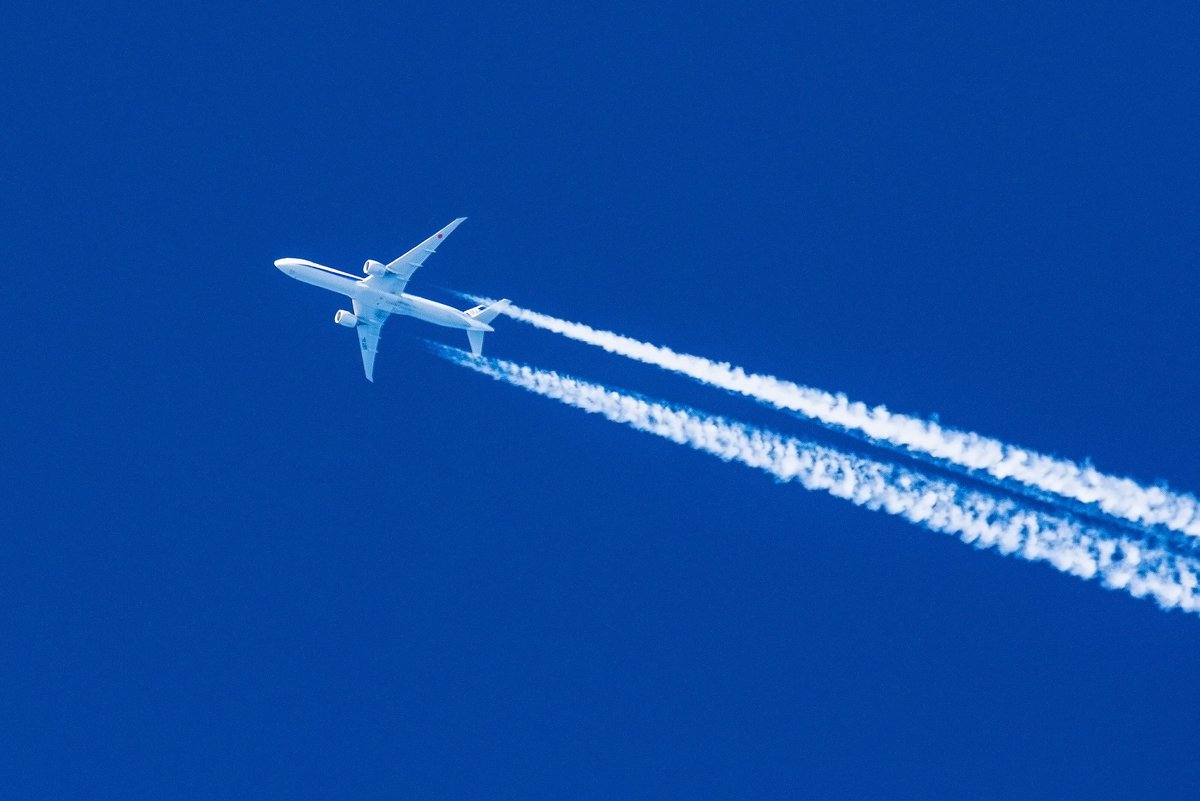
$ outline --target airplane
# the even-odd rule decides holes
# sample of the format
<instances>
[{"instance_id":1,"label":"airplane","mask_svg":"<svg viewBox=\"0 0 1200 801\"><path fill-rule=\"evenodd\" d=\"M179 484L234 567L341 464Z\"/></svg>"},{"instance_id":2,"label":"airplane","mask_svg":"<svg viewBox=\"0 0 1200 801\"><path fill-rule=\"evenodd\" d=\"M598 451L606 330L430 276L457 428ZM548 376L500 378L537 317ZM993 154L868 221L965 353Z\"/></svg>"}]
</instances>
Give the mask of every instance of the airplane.
<instances>
[{"instance_id":1,"label":"airplane","mask_svg":"<svg viewBox=\"0 0 1200 801\"><path fill-rule=\"evenodd\" d=\"M405 315L445 327L465 329L472 353L480 357L485 333L494 331L490 324L509 304L508 298L462 311L441 303L408 294L404 291L411 276L437 248L440 243L467 218L456 219L405 254L387 264L372 260L366 260L363 270L366 277L362 278L302 259L282 258L273 262L277 268L295 279L345 295L350 298L353 311L338 310L333 322L357 331L366 380L373 382L373 369L382 327L391 314Z\"/></svg>"}]
</instances>

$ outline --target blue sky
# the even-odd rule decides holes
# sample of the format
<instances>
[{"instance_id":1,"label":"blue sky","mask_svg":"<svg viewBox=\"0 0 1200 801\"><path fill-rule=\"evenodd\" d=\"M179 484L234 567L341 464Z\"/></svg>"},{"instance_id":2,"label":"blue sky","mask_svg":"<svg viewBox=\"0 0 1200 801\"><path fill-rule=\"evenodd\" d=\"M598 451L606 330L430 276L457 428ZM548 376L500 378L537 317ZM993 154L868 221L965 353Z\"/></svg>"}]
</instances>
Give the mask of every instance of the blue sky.
<instances>
[{"instance_id":1,"label":"blue sky","mask_svg":"<svg viewBox=\"0 0 1200 801\"><path fill-rule=\"evenodd\" d=\"M421 337L463 346L461 333L389 322L372 385L364 382L352 335L331 323L339 298L286 279L271 261L293 255L356 272L366 258L390 260L460 214L470 218L415 277L410 289L450 303L449 289L479 292L921 415L1185 491L1200 489L1197 433L1200 159L1200 11L1192 3L1067 9L899 3L764 10L738 5L438 6L377 10L194 8L18 11L4 32L4 263L8 271L5 557L1 562L3 744L0 790L8 798L470 797L1145 797L1189 791L1200 696L1190 668L1200 657L1200 622L1036 565L993 555L494 383L430 356ZM813 426L501 319L487 350L807 437Z\"/></svg>"}]
</instances>

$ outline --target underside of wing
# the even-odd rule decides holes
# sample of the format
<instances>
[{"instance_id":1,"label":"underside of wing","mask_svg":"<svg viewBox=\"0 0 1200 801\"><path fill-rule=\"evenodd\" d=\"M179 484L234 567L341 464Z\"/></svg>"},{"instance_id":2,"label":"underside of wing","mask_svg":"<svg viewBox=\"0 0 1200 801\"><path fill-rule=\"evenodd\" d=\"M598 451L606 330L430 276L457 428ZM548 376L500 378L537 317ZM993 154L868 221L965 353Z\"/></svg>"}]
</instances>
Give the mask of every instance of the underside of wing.
<instances>
[{"instance_id":1,"label":"underside of wing","mask_svg":"<svg viewBox=\"0 0 1200 801\"><path fill-rule=\"evenodd\" d=\"M437 248L443 240L467 218L463 217L456 219L408 252L385 266L386 273L367 279L368 282L383 284L388 292L397 293L402 292L412 275Z\"/></svg>"},{"instance_id":2,"label":"underside of wing","mask_svg":"<svg viewBox=\"0 0 1200 801\"><path fill-rule=\"evenodd\" d=\"M355 331L359 341L365 376L368 380L373 382L373 370L382 328L388 317L388 313L373 307L367 306L354 299L353 304L354 313L358 319Z\"/></svg>"},{"instance_id":3,"label":"underside of wing","mask_svg":"<svg viewBox=\"0 0 1200 801\"><path fill-rule=\"evenodd\" d=\"M367 326L359 326L357 330L361 352L364 371L367 380L373 382L373 370L380 337L378 328Z\"/></svg>"}]
</instances>

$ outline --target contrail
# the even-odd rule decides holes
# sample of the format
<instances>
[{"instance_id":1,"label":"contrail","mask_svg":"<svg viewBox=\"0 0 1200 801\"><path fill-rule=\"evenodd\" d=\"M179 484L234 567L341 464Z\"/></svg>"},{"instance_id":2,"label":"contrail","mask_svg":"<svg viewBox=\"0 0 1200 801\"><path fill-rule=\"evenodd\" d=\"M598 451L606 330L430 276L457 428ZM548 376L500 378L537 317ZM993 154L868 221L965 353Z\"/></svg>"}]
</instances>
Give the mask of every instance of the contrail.
<instances>
[{"instance_id":1,"label":"contrail","mask_svg":"<svg viewBox=\"0 0 1200 801\"><path fill-rule=\"evenodd\" d=\"M1200 564L1188 556L1163 549L1159 543L1135 540L1121 533L1083 526L1068 518L1048 515L1006 499L964 488L945 480L693 410L628 394L604 386L509 361L471 356L447 346L430 345L439 356L495 379L717 457L762 470L782 482L794 481L811 490L821 490L860 506L898 516L931 530L957 535L965 542L1035 561L1046 561L1061 571L1087 580L1097 576L1105 587L1124 590L1136 597L1151 597L1163 608L1200 612Z\"/></svg>"},{"instance_id":2,"label":"contrail","mask_svg":"<svg viewBox=\"0 0 1200 801\"><path fill-rule=\"evenodd\" d=\"M870 407L849 398L767 375L751 373L725 362L718 362L558 318L513 305L503 313L535 327L692 378L700 382L752 398L779 409L795 413L841 431L858 434L875 444L898 447L916 456L924 455L967 470L982 471L997 481L1013 481L1087 505L1093 505L1105 514L1147 527L1159 526L1200 537L1200 501L1194 495L1175 492L1164 486L1144 486L1130 479L1102 473L1091 466L1037 452L970 432L943 427L936 422L892 412L882 405Z\"/></svg>"}]
</instances>

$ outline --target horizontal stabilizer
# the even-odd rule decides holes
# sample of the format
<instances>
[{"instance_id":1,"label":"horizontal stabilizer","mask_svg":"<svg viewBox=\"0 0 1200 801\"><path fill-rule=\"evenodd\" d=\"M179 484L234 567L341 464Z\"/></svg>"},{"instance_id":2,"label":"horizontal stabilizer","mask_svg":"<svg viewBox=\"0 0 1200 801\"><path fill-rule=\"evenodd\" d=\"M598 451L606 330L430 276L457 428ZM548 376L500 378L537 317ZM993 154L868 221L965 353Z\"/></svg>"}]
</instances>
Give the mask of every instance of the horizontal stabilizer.
<instances>
[{"instance_id":1,"label":"horizontal stabilizer","mask_svg":"<svg viewBox=\"0 0 1200 801\"><path fill-rule=\"evenodd\" d=\"M490 305L480 305L465 311L466 315L486 324L491 322L511 304L509 299L502 299Z\"/></svg>"},{"instance_id":2,"label":"horizontal stabilizer","mask_svg":"<svg viewBox=\"0 0 1200 801\"><path fill-rule=\"evenodd\" d=\"M485 332L480 330L468 329L466 332L468 337L471 349L473 355L478 357L482 355L483 343Z\"/></svg>"}]
</instances>

